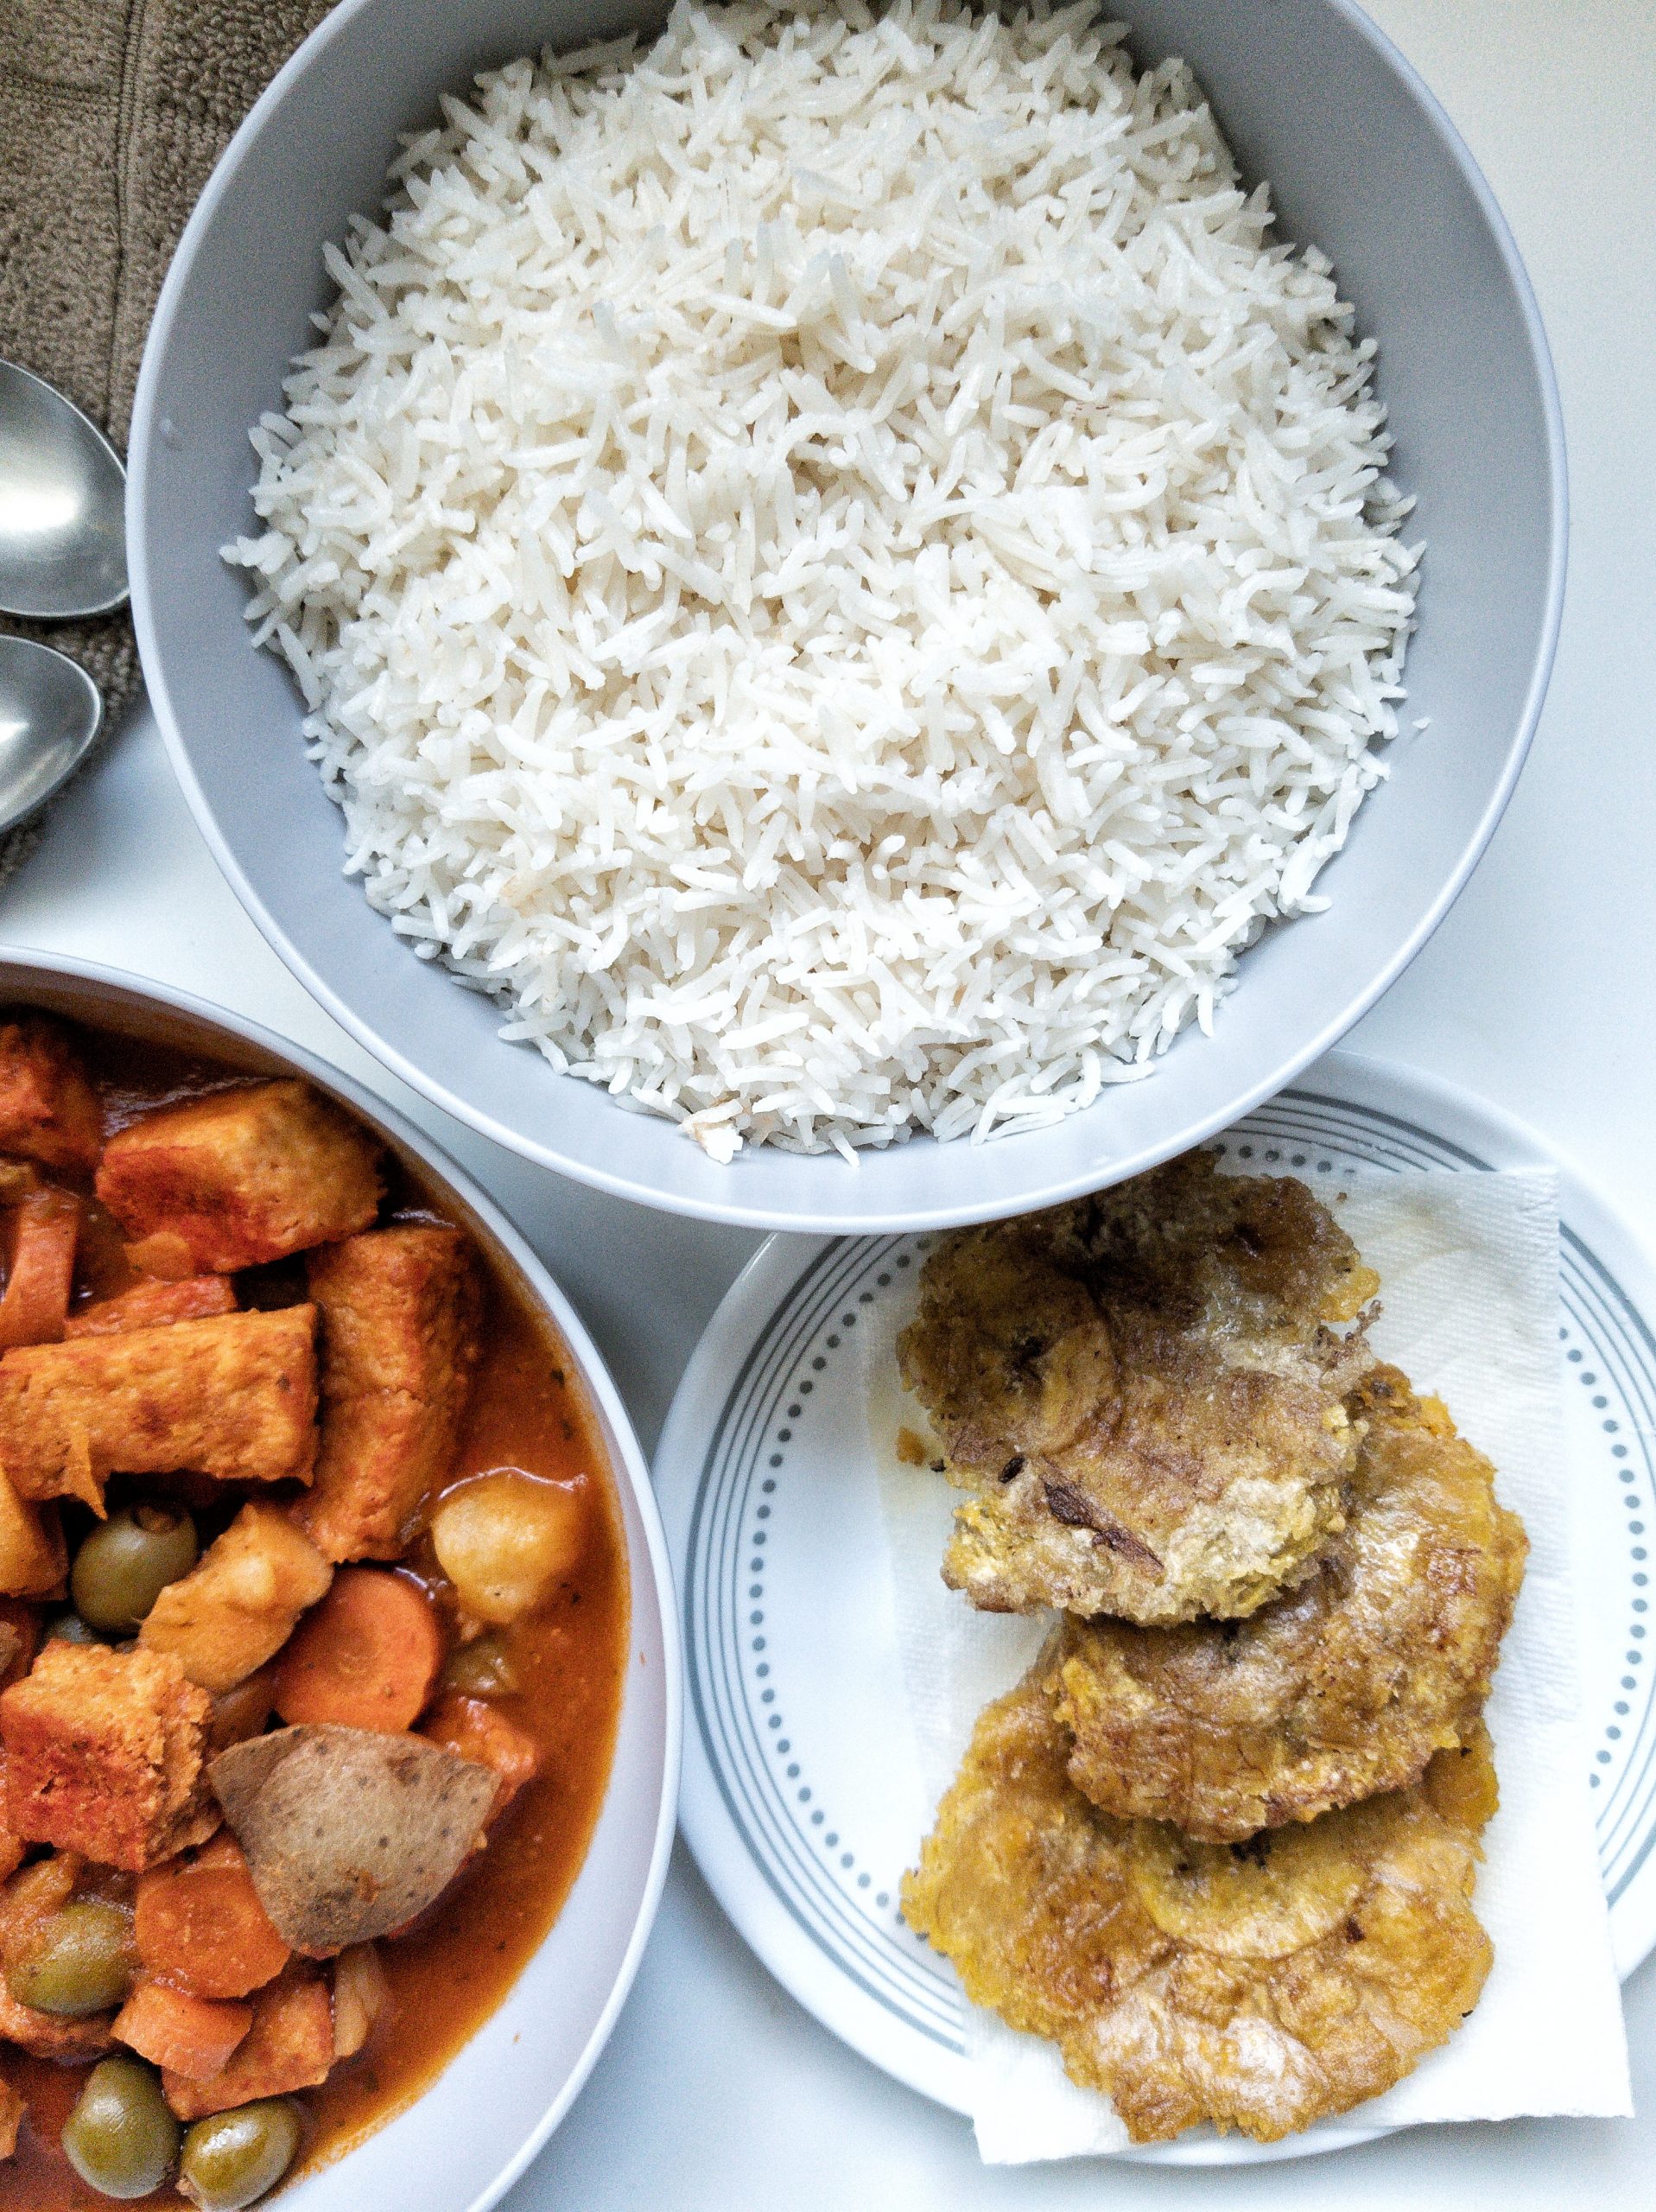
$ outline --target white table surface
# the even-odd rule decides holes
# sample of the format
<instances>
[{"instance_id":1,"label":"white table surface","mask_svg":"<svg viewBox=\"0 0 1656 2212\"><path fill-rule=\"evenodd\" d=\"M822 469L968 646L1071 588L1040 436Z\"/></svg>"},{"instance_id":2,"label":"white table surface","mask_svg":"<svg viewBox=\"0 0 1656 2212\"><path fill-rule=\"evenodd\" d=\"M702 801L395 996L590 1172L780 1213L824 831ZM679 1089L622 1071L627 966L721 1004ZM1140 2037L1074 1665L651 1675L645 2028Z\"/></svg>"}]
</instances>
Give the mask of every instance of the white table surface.
<instances>
[{"instance_id":1,"label":"white table surface","mask_svg":"<svg viewBox=\"0 0 1656 2212\"><path fill-rule=\"evenodd\" d=\"M1656 1027L1647 1008L1656 964L1656 0L1371 0L1373 10L1443 98L1488 171L1525 251L1549 326L1564 392L1573 482L1573 555L1563 648L1535 750L1511 809L1472 885L1430 947L1349 1041L1464 1084L1530 1121L1656 1243ZM1627 1986L1638 2120L1418 2130L1339 2157L1227 2172L1133 2169L1098 2163L986 2171L965 2123L894 2084L843 2048L770 1980L726 1923L681 1847L644 1970L608 2050L563 2129L507 2201L510 2212L770 2212L1091 2206L1289 2208L1338 2196L1343 2208L1644 2206L1656 2190L1656 1960ZM530 1233L593 1327L650 1448L684 1358L755 1238L649 1214L533 1170L415 1100L315 1007L265 945L223 883L177 792L154 723L142 708L51 818L41 849L0 894L0 943L75 953L174 982L237 1008L348 1067L443 1137Z\"/></svg>"}]
</instances>

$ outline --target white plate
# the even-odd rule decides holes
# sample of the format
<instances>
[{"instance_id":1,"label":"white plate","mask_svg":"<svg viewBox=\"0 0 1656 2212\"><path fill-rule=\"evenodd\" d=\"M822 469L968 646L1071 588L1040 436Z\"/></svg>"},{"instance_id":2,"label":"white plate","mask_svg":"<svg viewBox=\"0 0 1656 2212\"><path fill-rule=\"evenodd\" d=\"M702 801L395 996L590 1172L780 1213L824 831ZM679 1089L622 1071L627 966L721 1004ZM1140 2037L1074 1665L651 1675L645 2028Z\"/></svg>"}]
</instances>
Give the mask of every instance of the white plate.
<instances>
[{"instance_id":1,"label":"white plate","mask_svg":"<svg viewBox=\"0 0 1656 2212\"><path fill-rule=\"evenodd\" d=\"M682 1598L689 1700L681 1820L696 1861L733 1922L770 1969L827 2027L899 2080L956 2110L968 2110L961 1995L952 1968L903 1923L897 1886L930 1818L913 1754L898 1664L876 1471L866 1446L857 1329L882 1296L899 1295L930 1236L771 1238L728 1293L686 1372L662 1439L655 1474ZM1656 1273L1600 1202L1564 1168L1560 1333L1571 1472L1590 1499L1594 1524L1581 1561L1583 1683L1593 1736L1591 1784L1617 1964L1625 1978L1656 1942L1656 1696L1652 1680L1649 1549L1656 1500ZM1333 1180L1361 1168L1454 1172L1556 1164L1531 1132L1450 1087L1355 1055L1336 1054L1219 1141L1232 1162ZM1284 2145L1260 2146L1203 2133L1126 2156L1171 2163L1225 2163L1343 2148L1378 2131L1326 2124Z\"/></svg>"}]
</instances>

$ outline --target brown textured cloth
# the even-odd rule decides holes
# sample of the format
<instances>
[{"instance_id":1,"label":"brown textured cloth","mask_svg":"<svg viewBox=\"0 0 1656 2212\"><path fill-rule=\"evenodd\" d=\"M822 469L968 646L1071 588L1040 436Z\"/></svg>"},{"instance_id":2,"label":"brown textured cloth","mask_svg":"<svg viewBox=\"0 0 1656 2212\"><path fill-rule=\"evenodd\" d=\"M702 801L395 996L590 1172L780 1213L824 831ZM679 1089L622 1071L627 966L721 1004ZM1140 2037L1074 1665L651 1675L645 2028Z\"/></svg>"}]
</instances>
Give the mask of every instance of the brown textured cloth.
<instances>
[{"instance_id":1,"label":"brown textured cloth","mask_svg":"<svg viewBox=\"0 0 1656 2212\"><path fill-rule=\"evenodd\" d=\"M333 0L0 0L0 355L33 371L67 394L124 448L143 340L168 261L199 192L243 116L287 55L327 12ZM86 623L38 625L6 620L3 626L48 642L80 661L101 685L111 725L136 691L139 671L130 624L125 613ZM0 876L18 857L14 840L0 854Z\"/></svg>"}]
</instances>

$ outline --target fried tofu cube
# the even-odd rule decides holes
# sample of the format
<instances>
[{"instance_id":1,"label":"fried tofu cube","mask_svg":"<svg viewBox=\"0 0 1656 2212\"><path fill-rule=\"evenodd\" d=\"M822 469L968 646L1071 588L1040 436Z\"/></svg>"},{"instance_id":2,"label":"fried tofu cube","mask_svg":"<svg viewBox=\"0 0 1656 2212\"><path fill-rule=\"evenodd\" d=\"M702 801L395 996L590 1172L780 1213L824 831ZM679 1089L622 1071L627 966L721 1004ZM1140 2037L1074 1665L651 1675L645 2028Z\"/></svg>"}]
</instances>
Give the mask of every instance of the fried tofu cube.
<instances>
[{"instance_id":1,"label":"fried tofu cube","mask_svg":"<svg viewBox=\"0 0 1656 2212\"><path fill-rule=\"evenodd\" d=\"M23 1197L17 1207L10 1268L0 1305L0 1348L60 1341L64 1337L81 1224L81 1201L70 1192L47 1187Z\"/></svg>"},{"instance_id":2,"label":"fried tofu cube","mask_svg":"<svg viewBox=\"0 0 1656 2212\"><path fill-rule=\"evenodd\" d=\"M138 1633L141 1648L171 1652L192 1682L215 1694L229 1690L257 1670L286 1642L301 1614L327 1593L333 1569L302 1531L282 1511L253 1501L211 1545L193 1572L163 1588Z\"/></svg>"},{"instance_id":3,"label":"fried tofu cube","mask_svg":"<svg viewBox=\"0 0 1656 2212\"><path fill-rule=\"evenodd\" d=\"M378 1142L347 1115L302 1082L288 1078L237 1086L154 1112L118 1133L105 1147L97 1180L98 1196L133 1239L130 1255L143 1272L168 1278L235 1270L265 1263L358 1232L373 1222L383 1192Z\"/></svg>"},{"instance_id":4,"label":"fried tofu cube","mask_svg":"<svg viewBox=\"0 0 1656 2212\"><path fill-rule=\"evenodd\" d=\"M196 1472L221 1480L263 1482L309 1478L316 1449L315 1309L308 1305L174 1324L16 1350L0 1356L0 1466L20 1497L30 1500L74 1495L101 1512L104 1485L110 1473Z\"/></svg>"},{"instance_id":5,"label":"fried tofu cube","mask_svg":"<svg viewBox=\"0 0 1656 2212\"><path fill-rule=\"evenodd\" d=\"M67 1338L102 1335L219 1316L237 1311L238 1302L234 1285L224 1276L209 1274L172 1281L147 1281L124 1293L92 1303L67 1319L62 1334Z\"/></svg>"},{"instance_id":6,"label":"fried tofu cube","mask_svg":"<svg viewBox=\"0 0 1656 2212\"><path fill-rule=\"evenodd\" d=\"M170 1655L54 1641L43 1647L29 1675L0 1695L0 1737L4 1743L7 1825L14 1835L128 1871L141 1872L212 1833L220 1816L206 1787L204 1764L210 1700Z\"/></svg>"},{"instance_id":7,"label":"fried tofu cube","mask_svg":"<svg viewBox=\"0 0 1656 2212\"><path fill-rule=\"evenodd\" d=\"M479 1268L468 1238L452 1226L393 1226L346 1240L312 1255L307 1269L321 1327L321 1435L313 1488L295 1509L295 1516L325 1555L334 1561L395 1557L418 1525L428 1495L449 1469L458 1442L479 1348L482 1289Z\"/></svg>"},{"instance_id":8,"label":"fried tofu cube","mask_svg":"<svg viewBox=\"0 0 1656 2212\"><path fill-rule=\"evenodd\" d=\"M25 1014L0 1024L0 1151L30 1159L51 1168L90 1171L98 1163L102 1141L102 1118L99 1103L66 1031L46 1015Z\"/></svg>"},{"instance_id":9,"label":"fried tofu cube","mask_svg":"<svg viewBox=\"0 0 1656 2212\"><path fill-rule=\"evenodd\" d=\"M165 2099L176 2116L187 2123L243 2104L317 2085L325 2080L334 2059L333 2014L327 1986L320 1979L290 1973L254 1999L252 2023L224 2069L205 2080L195 2079L171 2069L162 2072Z\"/></svg>"},{"instance_id":10,"label":"fried tofu cube","mask_svg":"<svg viewBox=\"0 0 1656 2212\"><path fill-rule=\"evenodd\" d=\"M0 1474L0 1595L20 1598L42 1598L61 1588L67 1571L67 1553L55 1505L35 1506L20 1498L3 1474Z\"/></svg>"}]
</instances>

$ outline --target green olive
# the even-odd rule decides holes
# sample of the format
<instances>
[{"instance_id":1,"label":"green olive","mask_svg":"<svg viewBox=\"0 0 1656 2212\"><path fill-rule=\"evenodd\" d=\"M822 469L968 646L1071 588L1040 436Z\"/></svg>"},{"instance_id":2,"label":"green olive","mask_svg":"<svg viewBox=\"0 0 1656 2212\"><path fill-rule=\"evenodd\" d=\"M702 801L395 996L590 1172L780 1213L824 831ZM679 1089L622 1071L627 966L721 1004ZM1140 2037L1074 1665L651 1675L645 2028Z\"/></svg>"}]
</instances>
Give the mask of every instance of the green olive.
<instances>
[{"instance_id":1,"label":"green olive","mask_svg":"<svg viewBox=\"0 0 1656 2212\"><path fill-rule=\"evenodd\" d=\"M101 1643L104 1640L92 1626L78 1614L73 1611L66 1611L57 1616L48 1624L45 1631L46 1640L59 1640L77 1644Z\"/></svg>"},{"instance_id":2,"label":"green olive","mask_svg":"<svg viewBox=\"0 0 1656 2212\"><path fill-rule=\"evenodd\" d=\"M81 2179L101 2194L123 2200L141 2197L161 2186L177 2155L181 2128L163 2098L157 2075L150 2068L129 2056L111 2056L94 2067L60 2133L61 2149Z\"/></svg>"},{"instance_id":3,"label":"green olive","mask_svg":"<svg viewBox=\"0 0 1656 2212\"><path fill-rule=\"evenodd\" d=\"M251 2103L216 2113L193 2125L186 2137L181 2162L180 2189L204 2212L238 2212L277 2183L288 2170L298 2151L301 2133L301 2109L292 2098L276 2098Z\"/></svg>"},{"instance_id":4,"label":"green olive","mask_svg":"<svg viewBox=\"0 0 1656 2212\"><path fill-rule=\"evenodd\" d=\"M198 1548L195 1528L189 1514L159 1505L141 1504L117 1511L90 1533L77 1553L71 1577L71 1593L79 1614L95 1629L116 1634L130 1633L145 1618L162 1589L191 1571L197 1560Z\"/></svg>"},{"instance_id":5,"label":"green olive","mask_svg":"<svg viewBox=\"0 0 1656 2212\"><path fill-rule=\"evenodd\" d=\"M453 1650L442 1671L446 1687L467 1696L486 1698L509 1695L519 1688L517 1672L503 1637L487 1633Z\"/></svg>"},{"instance_id":6,"label":"green olive","mask_svg":"<svg viewBox=\"0 0 1656 2212\"><path fill-rule=\"evenodd\" d=\"M44 1923L40 1939L7 1970L6 1983L14 1999L39 2011L66 2018L84 2017L122 2004L129 1993L134 1971L132 1918L117 1905L92 1899L78 1899L65 1904Z\"/></svg>"}]
</instances>

